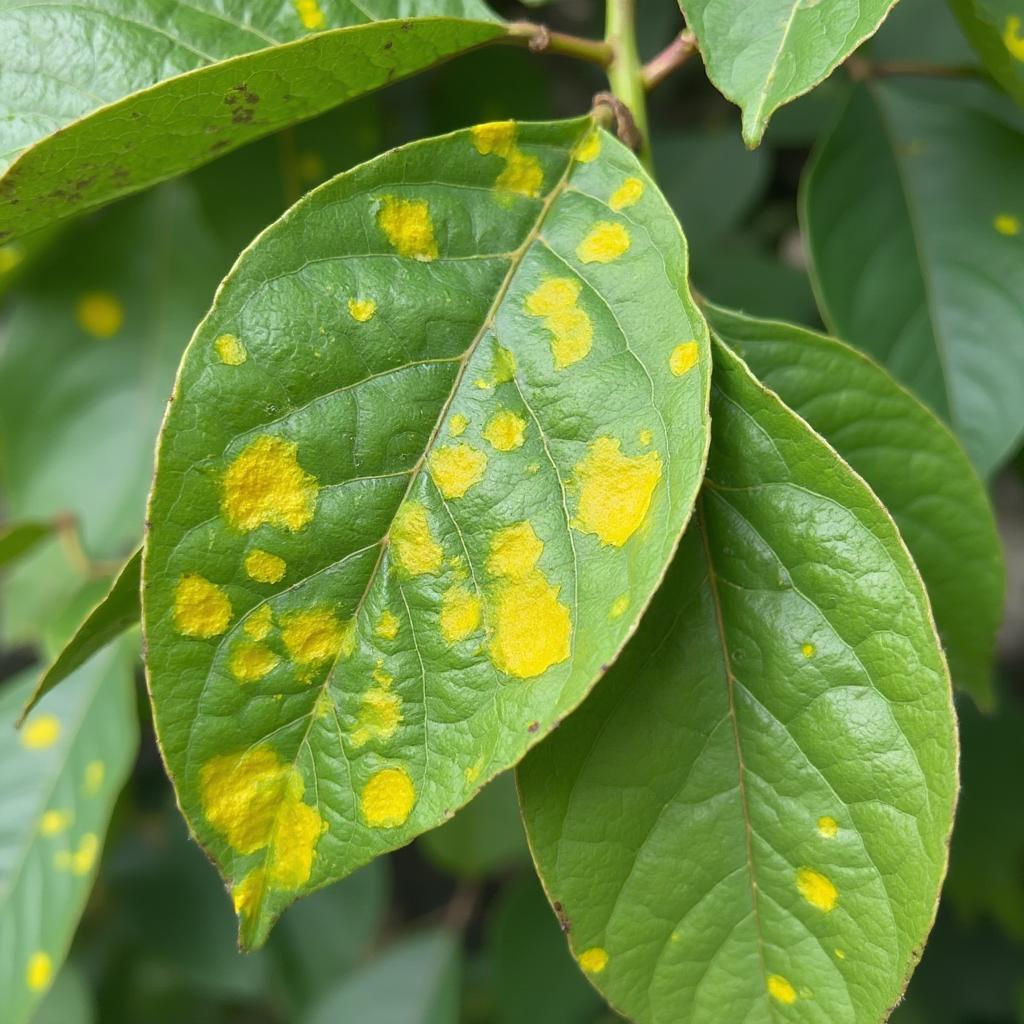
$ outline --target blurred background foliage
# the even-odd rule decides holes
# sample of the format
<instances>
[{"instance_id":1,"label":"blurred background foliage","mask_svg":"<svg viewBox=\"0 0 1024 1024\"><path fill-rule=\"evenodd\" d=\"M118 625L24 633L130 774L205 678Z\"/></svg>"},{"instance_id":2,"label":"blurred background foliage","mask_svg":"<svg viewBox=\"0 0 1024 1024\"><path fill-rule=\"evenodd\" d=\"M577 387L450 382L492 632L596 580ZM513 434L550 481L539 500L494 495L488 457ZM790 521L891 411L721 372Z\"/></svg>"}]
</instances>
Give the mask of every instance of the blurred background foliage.
<instances>
[{"instance_id":1,"label":"blurred background foliage","mask_svg":"<svg viewBox=\"0 0 1024 1024\"><path fill-rule=\"evenodd\" d=\"M53 651L140 539L155 438L181 352L225 272L252 238L311 186L395 144L498 118L541 119L582 112L603 83L598 71L565 60L501 48L470 56L224 157L213 165L30 241L0 267L0 519L74 517L5 576L0 600L0 688ZM371 1021L375 1024L594 1024L615 1019L572 962L556 919L531 871L511 777L500 778L442 829L288 910L264 951L244 958L234 950L235 919L216 873L186 833L156 751L141 678L137 679L141 746L134 769L115 806L98 876L67 961L34 1019L37 1024L201 1024ZM985 715L961 698L963 786L948 883L934 933L905 1001L892 1018L899 1024L999 1024L1024 1021L1024 654L1021 599L1024 564L1024 460L1019 455L994 483L1010 566L1009 610L1001 641L998 711ZM689 236L694 286L718 303L819 327L796 216L796 190L813 142L830 123L851 84L842 69L817 90L776 114L762 148L748 153L740 141L738 112L715 92L694 60L650 98L658 178ZM935 0L902 0L870 46L877 58L972 65L976 61L946 7ZM508 2L495 5L508 17L533 17L577 34L600 35L602 6L589 0L559 0L538 13ZM649 58L682 26L671 0L639 0L640 43ZM105 296L117 298L119 316L103 308Z\"/></svg>"}]
</instances>

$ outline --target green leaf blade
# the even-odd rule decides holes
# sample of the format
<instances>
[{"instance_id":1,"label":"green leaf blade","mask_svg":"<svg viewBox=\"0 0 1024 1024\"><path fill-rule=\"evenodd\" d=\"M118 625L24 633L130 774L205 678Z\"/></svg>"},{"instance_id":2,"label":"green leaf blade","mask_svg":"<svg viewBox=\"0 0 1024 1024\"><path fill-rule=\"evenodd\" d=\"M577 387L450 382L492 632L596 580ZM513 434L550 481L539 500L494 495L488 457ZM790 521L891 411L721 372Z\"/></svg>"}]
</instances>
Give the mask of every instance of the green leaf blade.
<instances>
[{"instance_id":1,"label":"green leaf blade","mask_svg":"<svg viewBox=\"0 0 1024 1024\"><path fill-rule=\"evenodd\" d=\"M57 528L57 522L42 520L24 520L0 525L0 566L9 565L32 551L53 535Z\"/></svg>"},{"instance_id":2,"label":"green leaf blade","mask_svg":"<svg viewBox=\"0 0 1024 1024\"><path fill-rule=\"evenodd\" d=\"M580 964L610 1002L636 1022L704 1024L724 1020L866 1023L882 1019L898 999L932 921L945 866L956 791L956 732L949 682L922 585L891 521L860 479L730 353L716 343L712 411L715 431L705 490L669 575L633 641L587 703L519 767L520 794L531 847L549 898L556 902Z\"/></svg>"},{"instance_id":3,"label":"green leaf blade","mask_svg":"<svg viewBox=\"0 0 1024 1024\"><path fill-rule=\"evenodd\" d=\"M231 273L186 355L160 445L143 567L143 604L151 689L162 748L191 826L235 887L245 944L260 943L282 906L441 822L575 708L634 627L669 560L699 484L708 440L706 400L710 369L705 324L686 290L686 245L670 211L632 154L586 119L558 124L494 124L396 150L324 185L261 236ZM263 771L269 785L284 785L306 858L289 876L274 848L275 817L249 835L221 796Z\"/></svg>"},{"instance_id":4,"label":"green leaf blade","mask_svg":"<svg viewBox=\"0 0 1024 1024\"><path fill-rule=\"evenodd\" d=\"M950 0L950 4L967 38L993 77L1019 105L1024 106L1024 12L1010 0Z\"/></svg>"}]
</instances>

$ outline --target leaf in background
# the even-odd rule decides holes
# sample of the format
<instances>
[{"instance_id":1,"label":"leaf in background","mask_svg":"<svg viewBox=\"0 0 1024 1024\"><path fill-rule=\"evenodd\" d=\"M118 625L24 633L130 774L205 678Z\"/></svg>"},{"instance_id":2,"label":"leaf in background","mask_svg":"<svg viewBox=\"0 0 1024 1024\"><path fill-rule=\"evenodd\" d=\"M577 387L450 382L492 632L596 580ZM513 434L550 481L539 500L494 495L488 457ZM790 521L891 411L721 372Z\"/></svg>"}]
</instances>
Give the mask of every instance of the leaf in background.
<instances>
[{"instance_id":1,"label":"leaf in background","mask_svg":"<svg viewBox=\"0 0 1024 1024\"><path fill-rule=\"evenodd\" d=\"M9 523L0 524L0 566L8 565L16 561L22 556L29 553L52 536L57 528L57 522L50 520L23 520Z\"/></svg>"},{"instance_id":2,"label":"leaf in background","mask_svg":"<svg viewBox=\"0 0 1024 1024\"><path fill-rule=\"evenodd\" d=\"M337 1024L342 1021L369 1022L376 1024L457 1024L460 993L461 954L457 935L438 928L400 941L343 981L304 1018L302 1024Z\"/></svg>"},{"instance_id":3,"label":"leaf in background","mask_svg":"<svg viewBox=\"0 0 1024 1024\"><path fill-rule=\"evenodd\" d=\"M884 23L867 48L872 61L920 61L962 68L977 67L977 61L973 52L948 5L930 0L901 0L893 8Z\"/></svg>"},{"instance_id":4,"label":"leaf in background","mask_svg":"<svg viewBox=\"0 0 1024 1024\"><path fill-rule=\"evenodd\" d=\"M633 155L588 119L550 124L495 123L394 150L313 192L251 246L225 282L186 354L162 437L143 564L143 603L152 699L163 752L189 822L233 886L244 945L259 945L283 906L444 821L577 705L632 630L671 557L700 479L707 442L707 330L686 289L686 245L667 205ZM239 791L263 794L240 820L227 796Z\"/></svg>"},{"instance_id":5,"label":"leaf in background","mask_svg":"<svg viewBox=\"0 0 1024 1024\"><path fill-rule=\"evenodd\" d=\"M50 4L7 5L0 13L0 94L6 97L5 117L0 120L0 195L6 212L0 224L0 243L139 190L207 162L227 151L439 62L454 54L507 36L507 28L478 0L364 0L359 6L345 0L301 0L273 5L233 0L228 14L213 0L170 4L158 10L150 4L136 4L128 15L121 0L57 1Z\"/></svg>"},{"instance_id":6,"label":"leaf in background","mask_svg":"<svg viewBox=\"0 0 1024 1024\"><path fill-rule=\"evenodd\" d=\"M729 351L716 342L712 398L713 442L707 478L693 523L635 639L586 704L519 766L523 814L539 873L551 900L558 901L579 964L610 1002L634 1021L665 1024L778 1019L835 1024L878 1021L898 999L931 925L945 868L956 790L956 731L949 680L923 586L891 519L859 477Z\"/></svg>"},{"instance_id":7,"label":"leaf in background","mask_svg":"<svg viewBox=\"0 0 1024 1024\"><path fill-rule=\"evenodd\" d=\"M728 98L741 107L743 115L742 137L751 148L760 142L772 112L813 88L877 29L896 0L817 0L811 4L800 0L678 0L690 29L694 32L711 82Z\"/></svg>"},{"instance_id":8,"label":"leaf in background","mask_svg":"<svg viewBox=\"0 0 1024 1024\"><path fill-rule=\"evenodd\" d=\"M1019 105L1024 106L1024 9L1018 0L950 0L950 4L967 38L993 77Z\"/></svg>"},{"instance_id":9,"label":"leaf in background","mask_svg":"<svg viewBox=\"0 0 1024 1024\"><path fill-rule=\"evenodd\" d=\"M12 726L30 691L32 672L0 689L0 982L6 1024L22 1024L50 986L61 965L90 890L113 805L133 762L138 742L133 678L134 644L121 643L102 652L79 669L67 684L46 697L19 732Z\"/></svg>"},{"instance_id":10,"label":"leaf in background","mask_svg":"<svg viewBox=\"0 0 1024 1024\"><path fill-rule=\"evenodd\" d=\"M1020 185L1020 167L1024 166L1024 136L981 105L977 86L965 83L930 81L915 85L875 82L856 90L832 132L821 141L803 182L802 214L822 315L834 333L874 356L953 427L983 477L992 473L1015 447L1024 426L1024 304L1024 197Z\"/></svg>"},{"instance_id":11,"label":"leaf in background","mask_svg":"<svg viewBox=\"0 0 1024 1024\"><path fill-rule=\"evenodd\" d=\"M704 308L714 331L746 361L755 375L837 449L838 453L866 480L894 518L924 580L955 683L967 690L981 707L991 708L994 645L1002 614L1005 578L1001 544L989 498L962 448L942 423L868 357L836 340L788 324L758 320L711 306Z\"/></svg>"}]
</instances>

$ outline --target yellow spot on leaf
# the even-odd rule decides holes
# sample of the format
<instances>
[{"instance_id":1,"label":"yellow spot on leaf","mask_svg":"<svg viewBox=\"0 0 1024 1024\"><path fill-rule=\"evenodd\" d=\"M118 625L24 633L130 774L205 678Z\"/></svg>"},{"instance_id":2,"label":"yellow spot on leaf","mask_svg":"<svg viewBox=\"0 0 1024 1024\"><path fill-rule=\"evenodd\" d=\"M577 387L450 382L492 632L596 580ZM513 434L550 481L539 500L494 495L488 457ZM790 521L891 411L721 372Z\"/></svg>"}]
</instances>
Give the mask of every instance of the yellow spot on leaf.
<instances>
[{"instance_id":1,"label":"yellow spot on leaf","mask_svg":"<svg viewBox=\"0 0 1024 1024\"><path fill-rule=\"evenodd\" d=\"M823 838L830 839L836 838L839 828L838 822L833 818L829 816L824 816L818 819L817 826L818 832Z\"/></svg>"},{"instance_id":2,"label":"yellow spot on leaf","mask_svg":"<svg viewBox=\"0 0 1024 1024\"><path fill-rule=\"evenodd\" d=\"M449 588L442 594L440 612L440 629L445 640L450 644L464 640L478 628L481 618L481 604L479 596L467 586L456 585Z\"/></svg>"},{"instance_id":3,"label":"yellow spot on leaf","mask_svg":"<svg viewBox=\"0 0 1024 1024\"><path fill-rule=\"evenodd\" d=\"M71 856L70 866L73 873L80 876L88 874L92 869L96 861L100 846L98 836L93 833L86 833L81 838L77 848Z\"/></svg>"},{"instance_id":4,"label":"yellow spot on leaf","mask_svg":"<svg viewBox=\"0 0 1024 1024\"><path fill-rule=\"evenodd\" d=\"M29 989L37 992L46 989L51 983L53 976L53 966L51 958L44 952L37 951L29 958L26 970L26 982Z\"/></svg>"},{"instance_id":5,"label":"yellow spot on leaf","mask_svg":"<svg viewBox=\"0 0 1024 1024\"><path fill-rule=\"evenodd\" d=\"M656 450L634 458L622 454L619 439L600 437L588 447L587 454L575 468L575 476L579 489L579 503L574 528L596 535L603 544L621 547L642 524L649 510L654 490L662 475L661 460Z\"/></svg>"},{"instance_id":6,"label":"yellow spot on leaf","mask_svg":"<svg viewBox=\"0 0 1024 1024\"><path fill-rule=\"evenodd\" d=\"M251 531L264 524L288 529L293 532L302 528L314 517L318 488L316 478L302 469L297 460L297 444L268 434L257 438L244 449L227 470L223 485L222 508L229 523L238 529Z\"/></svg>"},{"instance_id":7,"label":"yellow spot on leaf","mask_svg":"<svg viewBox=\"0 0 1024 1024\"><path fill-rule=\"evenodd\" d=\"M335 657L340 653L350 637L345 625L329 608L314 608L287 616L282 622L281 637L292 659L299 665L314 665Z\"/></svg>"},{"instance_id":8,"label":"yellow spot on leaf","mask_svg":"<svg viewBox=\"0 0 1024 1024\"><path fill-rule=\"evenodd\" d=\"M27 749L44 749L53 745L59 738L61 731L61 724L59 719L51 714L43 714L34 716L26 723L21 732L22 745Z\"/></svg>"},{"instance_id":9,"label":"yellow spot on leaf","mask_svg":"<svg viewBox=\"0 0 1024 1024\"><path fill-rule=\"evenodd\" d=\"M360 323L364 323L372 319L376 312L377 306L375 301L371 299L359 300L361 299L350 298L347 303L348 312L354 320Z\"/></svg>"},{"instance_id":10,"label":"yellow spot on leaf","mask_svg":"<svg viewBox=\"0 0 1024 1024\"><path fill-rule=\"evenodd\" d=\"M527 520L503 529L492 538L487 565L488 571L493 575L513 579L523 579L534 569L544 549L544 544L537 536L532 525Z\"/></svg>"},{"instance_id":11,"label":"yellow spot on leaf","mask_svg":"<svg viewBox=\"0 0 1024 1024\"><path fill-rule=\"evenodd\" d=\"M232 890L232 900L236 914L248 916L261 904L265 890L265 869L261 867L249 872Z\"/></svg>"},{"instance_id":12,"label":"yellow spot on leaf","mask_svg":"<svg viewBox=\"0 0 1024 1024\"><path fill-rule=\"evenodd\" d=\"M1003 37L1003 41L1008 51L1015 59L1024 62L1024 32L1022 32L1022 18L1011 14L1006 21Z\"/></svg>"},{"instance_id":13,"label":"yellow spot on leaf","mask_svg":"<svg viewBox=\"0 0 1024 1024\"><path fill-rule=\"evenodd\" d=\"M401 768L388 768L376 772L370 779L362 791L360 803L362 816L367 825L374 828L393 828L403 825L409 817L415 802L415 791L412 781L406 771Z\"/></svg>"},{"instance_id":14,"label":"yellow spot on leaf","mask_svg":"<svg viewBox=\"0 0 1024 1024\"><path fill-rule=\"evenodd\" d=\"M106 339L116 334L122 326L124 314L121 304L115 296L106 292L92 292L84 294L79 300L76 309L76 318L79 325L84 331L98 339Z\"/></svg>"},{"instance_id":15,"label":"yellow spot on leaf","mask_svg":"<svg viewBox=\"0 0 1024 1024\"><path fill-rule=\"evenodd\" d=\"M538 196L543 186L543 171L539 162L535 157L524 154L516 145L517 127L513 120L479 125L472 129L472 138L477 151L482 155L494 154L505 160L505 166L495 182L495 187L499 192L514 193L530 197Z\"/></svg>"},{"instance_id":16,"label":"yellow spot on leaf","mask_svg":"<svg viewBox=\"0 0 1024 1024\"><path fill-rule=\"evenodd\" d=\"M398 634L400 623L397 617L391 612L385 609L381 614L378 620L375 630L377 636L387 640L394 640Z\"/></svg>"},{"instance_id":17,"label":"yellow spot on leaf","mask_svg":"<svg viewBox=\"0 0 1024 1024\"><path fill-rule=\"evenodd\" d=\"M460 437L465 431L468 425L468 420L466 416L462 414L456 414L449 420L449 432L452 437Z\"/></svg>"},{"instance_id":18,"label":"yellow spot on leaf","mask_svg":"<svg viewBox=\"0 0 1024 1024\"><path fill-rule=\"evenodd\" d=\"M600 154L601 148L601 139L598 132L595 130L588 134L584 140L579 144L574 155L576 160L582 163L588 163L593 161Z\"/></svg>"},{"instance_id":19,"label":"yellow spot on leaf","mask_svg":"<svg viewBox=\"0 0 1024 1024\"><path fill-rule=\"evenodd\" d=\"M41 816L39 828L40 834L46 837L55 836L66 830L70 825L72 820L70 812L63 810L48 810Z\"/></svg>"},{"instance_id":20,"label":"yellow spot on leaf","mask_svg":"<svg viewBox=\"0 0 1024 1024\"><path fill-rule=\"evenodd\" d=\"M464 774L467 781L472 784L478 779L482 771L484 764L484 759L482 754L473 764L465 769Z\"/></svg>"},{"instance_id":21,"label":"yellow spot on leaf","mask_svg":"<svg viewBox=\"0 0 1024 1024\"><path fill-rule=\"evenodd\" d=\"M102 787L105 776L105 763L101 760L93 760L87 764L84 775L83 785L83 789L86 795L93 796L97 795Z\"/></svg>"},{"instance_id":22,"label":"yellow spot on leaf","mask_svg":"<svg viewBox=\"0 0 1024 1024\"><path fill-rule=\"evenodd\" d=\"M816 654L816 649L814 645L810 643L804 643L801 647L801 652L804 657L808 659L812 658Z\"/></svg>"},{"instance_id":23,"label":"yellow spot on leaf","mask_svg":"<svg viewBox=\"0 0 1024 1024\"><path fill-rule=\"evenodd\" d=\"M698 358L699 350L696 341L690 341L677 345L672 351L669 358L670 371L676 376L682 376L696 364Z\"/></svg>"},{"instance_id":24,"label":"yellow spot on leaf","mask_svg":"<svg viewBox=\"0 0 1024 1024\"><path fill-rule=\"evenodd\" d=\"M476 379L473 386L479 390L490 390L493 386L491 383L483 379Z\"/></svg>"},{"instance_id":25,"label":"yellow spot on leaf","mask_svg":"<svg viewBox=\"0 0 1024 1024\"><path fill-rule=\"evenodd\" d=\"M178 631L184 635L202 638L210 638L225 633L231 620L232 610L230 601L223 589L198 574L188 574L180 580L175 591L174 604L174 619Z\"/></svg>"},{"instance_id":26,"label":"yellow spot on leaf","mask_svg":"<svg viewBox=\"0 0 1024 1024\"><path fill-rule=\"evenodd\" d=\"M443 551L431 532L426 508L418 502L405 502L397 512L390 534L391 545L397 565L410 575L435 574L441 570L443 559Z\"/></svg>"},{"instance_id":27,"label":"yellow spot on leaf","mask_svg":"<svg viewBox=\"0 0 1024 1024\"><path fill-rule=\"evenodd\" d=\"M370 689L363 695L355 729L352 735L353 745L357 748L374 739L388 739L394 734L402 719L400 698L383 687L375 687Z\"/></svg>"},{"instance_id":28,"label":"yellow spot on leaf","mask_svg":"<svg viewBox=\"0 0 1024 1024\"><path fill-rule=\"evenodd\" d=\"M0 275L7 274L17 267L22 261L24 254L21 246L16 243L10 243L0 247Z\"/></svg>"},{"instance_id":29,"label":"yellow spot on leaf","mask_svg":"<svg viewBox=\"0 0 1024 1024\"><path fill-rule=\"evenodd\" d=\"M498 345L495 352L493 370L493 380L495 384L509 383L514 379L517 367L515 356L512 351L502 346Z\"/></svg>"},{"instance_id":30,"label":"yellow spot on leaf","mask_svg":"<svg viewBox=\"0 0 1024 1024\"><path fill-rule=\"evenodd\" d=\"M629 598L628 594L621 594L613 603L610 610L610 618L619 618L625 613L629 606Z\"/></svg>"},{"instance_id":31,"label":"yellow spot on leaf","mask_svg":"<svg viewBox=\"0 0 1024 1024\"><path fill-rule=\"evenodd\" d=\"M269 605L263 604L247 618L243 627L246 635L257 641L265 639L270 633L272 626L272 612Z\"/></svg>"},{"instance_id":32,"label":"yellow spot on leaf","mask_svg":"<svg viewBox=\"0 0 1024 1024\"><path fill-rule=\"evenodd\" d=\"M639 437L639 441L642 446L649 446L653 440L653 432L648 429L640 431Z\"/></svg>"},{"instance_id":33,"label":"yellow spot on leaf","mask_svg":"<svg viewBox=\"0 0 1024 1024\"><path fill-rule=\"evenodd\" d=\"M593 338L593 325L588 315L577 305L582 286L578 281L567 278L553 278L544 282L526 298L525 309L529 315L544 318L544 326L552 333L551 347L556 369L563 369L584 358L591 350Z\"/></svg>"},{"instance_id":34,"label":"yellow spot on leaf","mask_svg":"<svg viewBox=\"0 0 1024 1024\"><path fill-rule=\"evenodd\" d=\"M325 17L316 0L294 0L294 5L304 27L308 30L313 30L322 28L325 22Z\"/></svg>"},{"instance_id":35,"label":"yellow spot on leaf","mask_svg":"<svg viewBox=\"0 0 1024 1024\"><path fill-rule=\"evenodd\" d=\"M1004 236L1011 237L1018 235L1021 231L1021 223L1019 218L1010 214L1001 214L996 216L993 222L994 227L997 232Z\"/></svg>"},{"instance_id":36,"label":"yellow spot on leaf","mask_svg":"<svg viewBox=\"0 0 1024 1024\"><path fill-rule=\"evenodd\" d=\"M798 870L796 877L796 885L799 892L804 899L813 906L824 912L831 912L835 907L838 901L838 891L833 883L824 875L813 869L805 867Z\"/></svg>"},{"instance_id":37,"label":"yellow spot on leaf","mask_svg":"<svg viewBox=\"0 0 1024 1024\"><path fill-rule=\"evenodd\" d=\"M623 183L610 197L609 205L612 210L619 211L635 204L642 196L644 189L644 183L639 178L629 177Z\"/></svg>"},{"instance_id":38,"label":"yellow spot on leaf","mask_svg":"<svg viewBox=\"0 0 1024 1024\"><path fill-rule=\"evenodd\" d=\"M286 562L278 556L260 549L253 549L245 558L245 569L250 578L258 582L271 584L279 582L284 576L286 569Z\"/></svg>"},{"instance_id":39,"label":"yellow spot on leaf","mask_svg":"<svg viewBox=\"0 0 1024 1024\"><path fill-rule=\"evenodd\" d=\"M600 973L606 968L609 958L607 951L600 947L591 947L583 952L579 957L579 963L582 969L589 973Z\"/></svg>"},{"instance_id":40,"label":"yellow spot on leaf","mask_svg":"<svg viewBox=\"0 0 1024 1024\"><path fill-rule=\"evenodd\" d=\"M377 216L378 224L399 255L423 261L432 261L438 258L438 249L428 205L425 200L408 200L386 195L382 200Z\"/></svg>"},{"instance_id":41,"label":"yellow spot on leaf","mask_svg":"<svg viewBox=\"0 0 1024 1024\"><path fill-rule=\"evenodd\" d=\"M630 237L624 226L618 223L601 221L597 223L579 245L576 250L578 258L585 263L609 263L621 257L630 247Z\"/></svg>"},{"instance_id":42,"label":"yellow spot on leaf","mask_svg":"<svg viewBox=\"0 0 1024 1024\"><path fill-rule=\"evenodd\" d=\"M779 1002L785 1005L791 1005L797 1001L797 994L791 983L783 976L774 974L767 977L767 985L770 996Z\"/></svg>"},{"instance_id":43,"label":"yellow spot on leaf","mask_svg":"<svg viewBox=\"0 0 1024 1024\"><path fill-rule=\"evenodd\" d=\"M217 355L221 362L227 365L236 366L243 364L247 359L247 351L236 336L232 334L226 333L217 337L214 344Z\"/></svg>"},{"instance_id":44,"label":"yellow spot on leaf","mask_svg":"<svg viewBox=\"0 0 1024 1024\"><path fill-rule=\"evenodd\" d=\"M233 675L241 682L252 682L263 678L271 672L277 665L280 659L272 650L260 643L243 642L236 645L232 651L230 658L230 668Z\"/></svg>"},{"instance_id":45,"label":"yellow spot on leaf","mask_svg":"<svg viewBox=\"0 0 1024 1024\"><path fill-rule=\"evenodd\" d=\"M497 451L507 452L523 446L526 426L525 420L513 411L503 410L493 416L484 429L483 436Z\"/></svg>"},{"instance_id":46,"label":"yellow spot on leaf","mask_svg":"<svg viewBox=\"0 0 1024 1024\"><path fill-rule=\"evenodd\" d=\"M428 461L429 470L431 477L445 499L454 499L463 497L471 487L480 482L483 478L487 463L487 456L482 452L465 443L456 445L446 445L432 452Z\"/></svg>"},{"instance_id":47,"label":"yellow spot on leaf","mask_svg":"<svg viewBox=\"0 0 1024 1024\"><path fill-rule=\"evenodd\" d=\"M845 960L846 956L845 951L837 947L834 951L836 958L840 960Z\"/></svg>"},{"instance_id":48,"label":"yellow spot on leaf","mask_svg":"<svg viewBox=\"0 0 1024 1024\"><path fill-rule=\"evenodd\" d=\"M385 671L383 667L384 663L382 658L377 660L374 670L371 677L384 689L388 689L394 681L394 677Z\"/></svg>"}]
</instances>

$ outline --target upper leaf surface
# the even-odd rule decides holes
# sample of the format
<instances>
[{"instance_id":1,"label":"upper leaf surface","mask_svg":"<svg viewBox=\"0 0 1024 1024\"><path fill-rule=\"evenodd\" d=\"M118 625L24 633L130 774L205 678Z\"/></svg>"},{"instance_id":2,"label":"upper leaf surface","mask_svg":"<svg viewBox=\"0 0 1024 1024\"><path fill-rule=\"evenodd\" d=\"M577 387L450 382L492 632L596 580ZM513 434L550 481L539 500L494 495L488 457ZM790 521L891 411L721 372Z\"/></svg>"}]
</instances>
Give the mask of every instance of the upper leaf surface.
<instances>
[{"instance_id":1,"label":"upper leaf surface","mask_svg":"<svg viewBox=\"0 0 1024 1024\"><path fill-rule=\"evenodd\" d=\"M925 582L955 682L986 708L991 704L994 642L1002 614L1005 578L1001 546L992 509L983 485L956 439L940 421L869 358L836 340L789 324L759 320L711 306L706 310L715 332L744 358L755 374L834 446L842 457L864 477L895 519Z\"/></svg>"},{"instance_id":2,"label":"upper leaf surface","mask_svg":"<svg viewBox=\"0 0 1024 1024\"><path fill-rule=\"evenodd\" d=\"M1019 170L1024 164L1024 136L988 110L990 102L969 84L932 81L911 87L876 82L856 90L831 134L821 144L803 182L802 213L822 314L837 335L873 355L952 426L983 476L992 472L1015 446L1024 426L1024 304L1024 213Z\"/></svg>"},{"instance_id":3,"label":"upper leaf surface","mask_svg":"<svg viewBox=\"0 0 1024 1024\"><path fill-rule=\"evenodd\" d=\"M198 166L231 149L505 34L506 30L480 0L302 0L278 4L262 0L129 0L39 3L0 3L0 162L1 242Z\"/></svg>"},{"instance_id":4,"label":"upper leaf surface","mask_svg":"<svg viewBox=\"0 0 1024 1024\"><path fill-rule=\"evenodd\" d=\"M631 631L670 559L699 485L708 438L706 328L686 289L686 245L670 210L633 155L587 120L544 125L493 124L401 148L335 179L301 202L250 246L224 284L186 354L160 444L144 559L143 600L151 690L161 745L185 814L235 889L245 944L258 943L285 904L441 822L576 706Z\"/></svg>"},{"instance_id":5,"label":"upper leaf surface","mask_svg":"<svg viewBox=\"0 0 1024 1024\"><path fill-rule=\"evenodd\" d=\"M991 74L1020 105L1024 107L1024 11L1017 0L949 0L965 34Z\"/></svg>"},{"instance_id":6,"label":"upper leaf surface","mask_svg":"<svg viewBox=\"0 0 1024 1024\"><path fill-rule=\"evenodd\" d=\"M713 441L708 473L695 518L633 642L584 706L519 768L521 802L536 863L581 965L610 1001L633 1020L661 1024L798 1021L819 1024L875 1024L897 1000L932 920L944 871L956 789L956 733L948 677L921 582L892 521L861 479L730 352L716 343L712 399Z\"/></svg>"},{"instance_id":7,"label":"upper leaf surface","mask_svg":"<svg viewBox=\"0 0 1024 1024\"><path fill-rule=\"evenodd\" d=\"M743 136L749 146L758 145L771 115L776 109L813 88L877 29L896 0L822 0L812 3L801 0L678 0L689 27L696 35L709 77L725 96L742 108Z\"/></svg>"}]
</instances>

